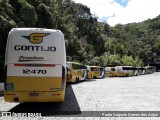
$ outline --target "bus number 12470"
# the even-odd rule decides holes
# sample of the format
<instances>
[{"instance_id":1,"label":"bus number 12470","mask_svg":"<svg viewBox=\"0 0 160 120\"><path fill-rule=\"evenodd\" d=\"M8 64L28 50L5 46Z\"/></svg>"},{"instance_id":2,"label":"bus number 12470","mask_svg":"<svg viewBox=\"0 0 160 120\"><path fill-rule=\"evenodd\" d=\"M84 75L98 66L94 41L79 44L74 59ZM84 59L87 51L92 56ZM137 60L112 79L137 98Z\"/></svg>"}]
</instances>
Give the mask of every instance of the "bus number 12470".
<instances>
[{"instance_id":1,"label":"bus number 12470","mask_svg":"<svg viewBox=\"0 0 160 120\"><path fill-rule=\"evenodd\" d=\"M23 69L23 74L46 74L48 72L45 70L33 70L27 69Z\"/></svg>"}]
</instances>

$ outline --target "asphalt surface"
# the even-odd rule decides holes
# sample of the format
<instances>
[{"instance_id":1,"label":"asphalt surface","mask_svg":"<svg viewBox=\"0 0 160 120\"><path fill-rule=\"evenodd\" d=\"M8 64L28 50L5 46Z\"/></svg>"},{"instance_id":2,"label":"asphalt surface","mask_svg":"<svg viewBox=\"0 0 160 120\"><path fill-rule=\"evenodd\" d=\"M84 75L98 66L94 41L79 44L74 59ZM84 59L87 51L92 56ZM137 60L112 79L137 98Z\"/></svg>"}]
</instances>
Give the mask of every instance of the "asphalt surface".
<instances>
[{"instance_id":1,"label":"asphalt surface","mask_svg":"<svg viewBox=\"0 0 160 120\"><path fill-rule=\"evenodd\" d=\"M138 76L130 77L108 77L104 79L97 79L82 81L78 83L72 84L67 85L65 102L61 103L19 103L11 103L5 102L3 96L0 96L0 111L8 111L18 113L41 113L43 117L37 118L38 120L43 119L55 119L64 120L62 119L80 120L85 119L90 120L94 119L95 120L123 120L160 120L160 117L106 117L98 116L102 113L99 114L100 111L138 111L160 111L160 72L156 72L156 73ZM3 90L2 86L3 86L0 82L0 90ZM98 111L96 112L84 112L86 111ZM88 117L80 117L84 115L84 114ZM3 118L0 116L0 120ZM29 117L24 119L30 119ZM4 119L9 119L8 117ZM89 114L89 116L86 115Z\"/></svg>"}]
</instances>

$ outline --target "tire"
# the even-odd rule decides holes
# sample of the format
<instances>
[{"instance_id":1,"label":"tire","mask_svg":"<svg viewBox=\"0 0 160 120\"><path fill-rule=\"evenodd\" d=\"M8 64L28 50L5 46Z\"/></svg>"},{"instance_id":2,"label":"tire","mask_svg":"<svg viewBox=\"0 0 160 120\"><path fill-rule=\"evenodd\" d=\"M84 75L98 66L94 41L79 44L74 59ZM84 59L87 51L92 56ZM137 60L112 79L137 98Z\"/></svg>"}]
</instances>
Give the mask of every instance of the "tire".
<instances>
[{"instance_id":1,"label":"tire","mask_svg":"<svg viewBox=\"0 0 160 120\"><path fill-rule=\"evenodd\" d=\"M76 82L79 82L79 77L76 77Z\"/></svg>"},{"instance_id":2,"label":"tire","mask_svg":"<svg viewBox=\"0 0 160 120\"><path fill-rule=\"evenodd\" d=\"M94 76L93 79L96 79L96 76Z\"/></svg>"},{"instance_id":3,"label":"tire","mask_svg":"<svg viewBox=\"0 0 160 120\"><path fill-rule=\"evenodd\" d=\"M114 77L112 72L111 78L112 77Z\"/></svg>"}]
</instances>

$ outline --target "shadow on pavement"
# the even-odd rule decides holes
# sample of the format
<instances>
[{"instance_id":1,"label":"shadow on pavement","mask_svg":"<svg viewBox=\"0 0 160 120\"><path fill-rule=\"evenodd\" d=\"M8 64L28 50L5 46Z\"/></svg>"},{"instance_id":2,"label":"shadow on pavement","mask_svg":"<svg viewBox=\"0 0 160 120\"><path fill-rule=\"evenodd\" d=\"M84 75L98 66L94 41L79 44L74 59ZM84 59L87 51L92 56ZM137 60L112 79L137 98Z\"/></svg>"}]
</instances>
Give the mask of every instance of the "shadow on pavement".
<instances>
[{"instance_id":1,"label":"shadow on pavement","mask_svg":"<svg viewBox=\"0 0 160 120\"><path fill-rule=\"evenodd\" d=\"M97 80L95 79L89 79L85 80L82 80L78 82L76 82L70 83L72 82L67 83L67 85L74 85L79 84L85 82L92 82Z\"/></svg>"},{"instance_id":2,"label":"shadow on pavement","mask_svg":"<svg viewBox=\"0 0 160 120\"><path fill-rule=\"evenodd\" d=\"M84 82L91 82L96 81L96 79L88 79Z\"/></svg>"},{"instance_id":3,"label":"shadow on pavement","mask_svg":"<svg viewBox=\"0 0 160 120\"><path fill-rule=\"evenodd\" d=\"M73 86L68 85L66 88L66 92L65 101L61 103L53 103L55 102L51 103L22 103L16 106L10 110L9 110L10 112L19 113L41 113L42 116L57 116L66 115L64 116L69 115L76 115L81 114L81 111L78 103L73 90L72 87Z\"/></svg>"}]
</instances>

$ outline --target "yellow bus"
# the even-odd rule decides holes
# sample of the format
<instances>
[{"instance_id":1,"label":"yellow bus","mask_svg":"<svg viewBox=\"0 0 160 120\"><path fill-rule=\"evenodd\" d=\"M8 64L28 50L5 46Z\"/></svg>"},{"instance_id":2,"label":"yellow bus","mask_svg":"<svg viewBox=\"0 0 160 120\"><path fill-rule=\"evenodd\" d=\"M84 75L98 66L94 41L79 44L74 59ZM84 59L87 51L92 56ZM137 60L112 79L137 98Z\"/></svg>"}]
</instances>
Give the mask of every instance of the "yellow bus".
<instances>
[{"instance_id":1,"label":"yellow bus","mask_svg":"<svg viewBox=\"0 0 160 120\"><path fill-rule=\"evenodd\" d=\"M125 77L132 76L133 72L132 74L132 70L128 70L128 67L124 66L116 66L115 69L115 76L118 77L122 77L127 76Z\"/></svg>"},{"instance_id":2,"label":"yellow bus","mask_svg":"<svg viewBox=\"0 0 160 120\"><path fill-rule=\"evenodd\" d=\"M144 67L138 67L139 76L140 75L145 75L146 73L146 68Z\"/></svg>"},{"instance_id":3,"label":"yellow bus","mask_svg":"<svg viewBox=\"0 0 160 120\"><path fill-rule=\"evenodd\" d=\"M146 74L150 74L155 72L156 70L155 66L145 66L146 70Z\"/></svg>"},{"instance_id":4,"label":"yellow bus","mask_svg":"<svg viewBox=\"0 0 160 120\"><path fill-rule=\"evenodd\" d=\"M87 66L88 73L88 77L86 78L91 79L102 78L106 75L105 74L104 75L105 71L103 67L97 66Z\"/></svg>"},{"instance_id":5,"label":"yellow bus","mask_svg":"<svg viewBox=\"0 0 160 120\"><path fill-rule=\"evenodd\" d=\"M67 71L67 82L78 82L82 80L86 80L87 78L87 70L86 66L83 65L77 62L68 62L66 63Z\"/></svg>"},{"instance_id":6,"label":"yellow bus","mask_svg":"<svg viewBox=\"0 0 160 120\"><path fill-rule=\"evenodd\" d=\"M138 76L139 75L138 68L134 66L123 66L123 71L125 71L129 73L129 76Z\"/></svg>"},{"instance_id":7,"label":"yellow bus","mask_svg":"<svg viewBox=\"0 0 160 120\"><path fill-rule=\"evenodd\" d=\"M62 32L58 30L45 29L39 28L13 28L9 33L7 42L5 58L5 88L4 97L6 102L63 102L65 97L66 75L66 54L64 36Z\"/></svg>"},{"instance_id":8,"label":"yellow bus","mask_svg":"<svg viewBox=\"0 0 160 120\"><path fill-rule=\"evenodd\" d=\"M115 67L105 67L105 76L108 77L114 77L116 74Z\"/></svg>"}]
</instances>

